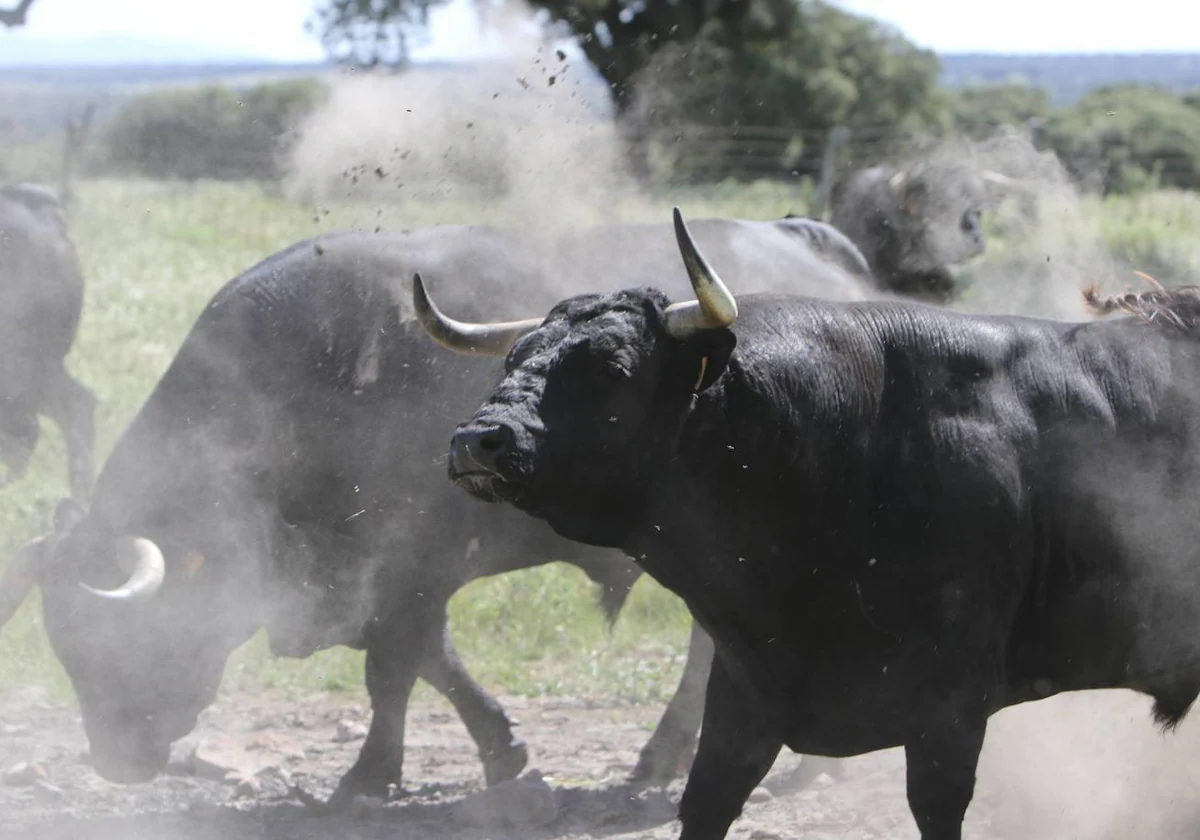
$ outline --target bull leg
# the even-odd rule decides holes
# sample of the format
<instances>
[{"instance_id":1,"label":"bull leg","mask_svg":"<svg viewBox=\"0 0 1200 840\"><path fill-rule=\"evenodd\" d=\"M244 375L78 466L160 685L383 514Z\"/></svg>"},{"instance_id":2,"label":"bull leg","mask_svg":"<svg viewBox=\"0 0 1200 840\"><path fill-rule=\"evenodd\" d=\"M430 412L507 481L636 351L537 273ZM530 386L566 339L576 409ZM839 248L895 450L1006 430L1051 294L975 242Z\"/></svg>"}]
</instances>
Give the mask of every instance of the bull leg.
<instances>
[{"instance_id":1,"label":"bull leg","mask_svg":"<svg viewBox=\"0 0 1200 840\"><path fill-rule=\"evenodd\" d=\"M443 604L440 634L432 638L419 675L451 702L477 746L484 769L486 784L491 785L515 778L524 768L529 758L525 742L512 734L512 724L502 707L487 691L472 679L458 656L451 638L447 613Z\"/></svg>"},{"instance_id":2,"label":"bull leg","mask_svg":"<svg viewBox=\"0 0 1200 840\"><path fill-rule=\"evenodd\" d=\"M40 435L40 431L36 415L19 405L5 401L0 401L0 460L5 468L5 475L0 480L1 487L19 480L25 475Z\"/></svg>"},{"instance_id":3,"label":"bull leg","mask_svg":"<svg viewBox=\"0 0 1200 840\"><path fill-rule=\"evenodd\" d=\"M413 592L425 591L425 597L413 597L395 605L395 609L382 619L373 620L366 630L366 683L372 706L372 718L366 739L355 764L341 780L328 805L335 809L345 807L358 795L386 798L389 784L399 784L402 776L406 711L431 636L438 631L437 617L443 614L447 597L438 596L415 585Z\"/></svg>"},{"instance_id":4,"label":"bull leg","mask_svg":"<svg viewBox=\"0 0 1200 840\"><path fill-rule=\"evenodd\" d=\"M782 741L770 732L755 703L736 687L717 656L712 662L697 753L679 807L682 830L679 840L721 840L738 817L747 798L771 768L782 746Z\"/></svg>"},{"instance_id":5,"label":"bull leg","mask_svg":"<svg viewBox=\"0 0 1200 840\"><path fill-rule=\"evenodd\" d=\"M962 822L974 792L976 769L986 730L986 714L961 714L943 717L938 725L930 725L917 737L905 745L907 772L907 795L910 807L923 840L961 840Z\"/></svg>"},{"instance_id":6,"label":"bull leg","mask_svg":"<svg viewBox=\"0 0 1200 840\"><path fill-rule=\"evenodd\" d=\"M695 753L697 737L704 715L705 701L705 686L709 679L714 650L712 640L693 618L688 654L684 670L676 690L654 732L640 753L638 762L631 775L631 781L641 783L665 783L687 772Z\"/></svg>"},{"instance_id":7,"label":"bull leg","mask_svg":"<svg viewBox=\"0 0 1200 840\"><path fill-rule=\"evenodd\" d=\"M60 367L47 385L45 411L60 429L67 450L69 482L73 498L80 503L86 502L91 491L94 475L94 420L96 400L92 391L70 376L64 367Z\"/></svg>"}]
</instances>

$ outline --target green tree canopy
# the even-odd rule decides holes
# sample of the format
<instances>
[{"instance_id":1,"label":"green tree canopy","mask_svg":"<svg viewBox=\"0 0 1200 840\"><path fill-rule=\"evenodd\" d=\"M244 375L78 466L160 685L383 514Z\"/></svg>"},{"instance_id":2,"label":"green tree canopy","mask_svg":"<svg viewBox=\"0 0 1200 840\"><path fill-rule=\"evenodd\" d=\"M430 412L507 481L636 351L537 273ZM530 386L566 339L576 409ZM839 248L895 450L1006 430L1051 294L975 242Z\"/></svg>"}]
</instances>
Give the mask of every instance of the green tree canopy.
<instances>
[{"instance_id":1,"label":"green tree canopy","mask_svg":"<svg viewBox=\"0 0 1200 840\"><path fill-rule=\"evenodd\" d=\"M528 0L531 7L565 36L574 36L591 65L608 82L618 111L624 111L631 80L658 51L670 44L691 42L709 22L739 25L738 31L746 36L773 37L789 32L796 10L793 0ZM334 59L354 61L365 65L405 63L412 38L426 22L429 10L449 0L319 0L310 26L320 34L324 45Z\"/></svg>"},{"instance_id":2,"label":"green tree canopy","mask_svg":"<svg viewBox=\"0 0 1200 840\"><path fill-rule=\"evenodd\" d=\"M13 28L25 25L29 9L32 7L34 0L21 0L16 5L10 8L4 8L0 9L0 24L8 28Z\"/></svg>"},{"instance_id":3,"label":"green tree canopy","mask_svg":"<svg viewBox=\"0 0 1200 840\"><path fill-rule=\"evenodd\" d=\"M975 139L984 139L1003 126L1021 127L1031 120L1045 118L1050 112L1049 95L1045 89L1022 83L998 83L964 87L950 92L947 96L953 127L956 131Z\"/></svg>"},{"instance_id":4,"label":"green tree canopy","mask_svg":"<svg viewBox=\"0 0 1200 840\"><path fill-rule=\"evenodd\" d=\"M938 134L947 126L943 102L936 85L940 64L933 52L916 47L891 26L846 12L820 0L798 0L784 31L766 35L774 21L709 22L693 43L663 50L635 80L637 106L632 118L651 133L681 123L757 127L724 139L725 148L709 136L678 137L672 141L680 155L703 160L703 169L745 170L753 157L750 174L768 174L769 168L813 171L829 128L847 126L854 132L854 142L874 156L901 137L921 133Z\"/></svg>"},{"instance_id":5,"label":"green tree canopy","mask_svg":"<svg viewBox=\"0 0 1200 840\"><path fill-rule=\"evenodd\" d=\"M1143 187L1166 186L1185 188L1200 188L1200 110L1189 106L1182 98L1168 91L1150 87L1129 84L1100 88L1088 94L1073 106L1055 112L1045 124L1042 142L1051 147L1077 178L1102 177L1105 192L1125 192Z\"/></svg>"}]
</instances>

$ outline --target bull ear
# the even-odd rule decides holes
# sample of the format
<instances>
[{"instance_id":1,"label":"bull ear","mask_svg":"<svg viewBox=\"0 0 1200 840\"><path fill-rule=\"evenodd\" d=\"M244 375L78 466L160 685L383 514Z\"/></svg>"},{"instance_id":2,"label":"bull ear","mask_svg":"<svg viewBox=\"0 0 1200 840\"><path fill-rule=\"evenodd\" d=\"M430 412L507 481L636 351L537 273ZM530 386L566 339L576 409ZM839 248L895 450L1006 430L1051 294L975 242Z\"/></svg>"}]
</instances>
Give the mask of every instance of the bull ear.
<instances>
[{"instance_id":1,"label":"bull ear","mask_svg":"<svg viewBox=\"0 0 1200 840\"><path fill-rule=\"evenodd\" d=\"M59 535L66 534L81 523L86 515L82 507L71 498L64 498L56 506L53 519L55 533Z\"/></svg>"},{"instance_id":2,"label":"bull ear","mask_svg":"<svg viewBox=\"0 0 1200 840\"><path fill-rule=\"evenodd\" d=\"M684 343L684 356L686 361L683 376L687 377L688 385L694 393L699 394L711 387L727 369L729 361L737 343L736 335L730 329L719 329L700 332L688 338Z\"/></svg>"},{"instance_id":3,"label":"bull ear","mask_svg":"<svg viewBox=\"0 0 1200 840\"><path fill-rule=\"evenodd\" d=\"M903 211L911 217L918 214L924 201L928 195L928 187L923 179L915 178L910 178L905 184L900 193Z\"/></svg>"}]
</instances>

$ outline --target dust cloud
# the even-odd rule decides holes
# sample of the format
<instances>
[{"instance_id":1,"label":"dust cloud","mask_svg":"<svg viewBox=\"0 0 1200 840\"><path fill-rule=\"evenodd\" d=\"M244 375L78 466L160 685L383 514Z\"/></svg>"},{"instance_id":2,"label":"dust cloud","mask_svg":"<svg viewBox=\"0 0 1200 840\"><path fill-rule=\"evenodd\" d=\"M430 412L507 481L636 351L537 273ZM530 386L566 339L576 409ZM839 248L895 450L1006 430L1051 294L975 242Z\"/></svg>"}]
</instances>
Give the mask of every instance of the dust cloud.
<instances>
[{"instance_id":1,"label":"dust cloud","mask_svg":"<svg viewBox=\"0 0 1200 840\"><path fill-rule=\"evenodd\" d=\"M504 28L511 55L488 64L464 68L430 66L393 74L354 72L336 77L328 101L301 125L286 164L285 189L290 197L310 202L344 199L364 201L455 202L486 205L500 217L480 220L489 224L554 232L578 225L616 222L619 203L639 194L610 115L606 92L586 63L567 54L548 39L523 33L518 10L510 10L500 19L488 23Z\"/></svg>"},{"instance_id":2,"label":"dust cloud","mask_svg":"<svg viewBox=\"0 0 1200 840\"><path fill-rule=\"evenodd\" d=\"M903 163L927 167L931 181L961 178L964 171L974 171L985 178L984 224L987 240L984 254L957 268L956 278L963 287L962 299L952 308L979 313L1028 315L1081 321L1091 317L1082 305L1081 290L1089 284L1112 290L1122 289L1133 275L1123 275L1103 240L1099 219L1088 207L1077 186L1053 152L1037 149L1026 133L1007 128L982 141L950 140L922 149ZM953 192L954 184L940 184L940 192Z\"/></svg>"}]
</instances>

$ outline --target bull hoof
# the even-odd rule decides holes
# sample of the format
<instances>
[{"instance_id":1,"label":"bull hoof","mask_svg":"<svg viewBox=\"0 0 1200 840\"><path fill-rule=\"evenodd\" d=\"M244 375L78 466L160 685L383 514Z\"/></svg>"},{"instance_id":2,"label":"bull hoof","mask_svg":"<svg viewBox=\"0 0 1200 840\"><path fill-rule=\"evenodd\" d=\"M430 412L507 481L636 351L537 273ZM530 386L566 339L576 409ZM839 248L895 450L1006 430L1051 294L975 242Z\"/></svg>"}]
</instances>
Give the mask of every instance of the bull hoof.
<instances>
[{"instance_id":1,"label":"bull hoof","mask_svg":"<svg viewBox=\"0 0 1200 840\"><path fill-rule=\"evenodd\" d=\"M321 808L326 812L344 812L350 809L358 797L387 800L390 780L394 778L399 786L400 773L367 772L356 765L342 778L332 796Z\"/></svg>"},{"instance_id":2,"label":"bull hoof","mask_svg":"<svg viewBox=\"0 0 1200 840\"><path fill-rule=\"evenodd\" d=\"M516 778L525 767L528 761L528 751L525 742L519 738L514 738L507 747L481 754L484 769L486 785L489 787Z\"/></svg>"},{"instance_id":3,"label":"bull hoof","mask_svg":"<svg viewBox=\"0 0 1200 840\"><path fill-rule=\"evenodd\" d=\"M631 783L642 785L656 785L667 784L679 777L687 775L694 759L695 742L687 744L676 744L669 747L660 747L653 750L649 744L642 752L636 765L629 778Z\"/></svg>"}]
</instances>

